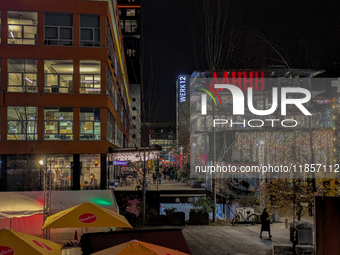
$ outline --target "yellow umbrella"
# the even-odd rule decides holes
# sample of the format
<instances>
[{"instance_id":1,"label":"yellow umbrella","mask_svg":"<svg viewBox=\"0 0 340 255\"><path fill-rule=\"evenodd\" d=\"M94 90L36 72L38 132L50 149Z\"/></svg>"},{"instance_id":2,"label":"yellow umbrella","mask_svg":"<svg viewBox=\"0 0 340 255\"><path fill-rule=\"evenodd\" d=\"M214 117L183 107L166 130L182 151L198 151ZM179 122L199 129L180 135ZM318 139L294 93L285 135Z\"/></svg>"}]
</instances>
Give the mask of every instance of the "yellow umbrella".
<instances>
[{"instance_id":1,"label":"yellow umbrella","mask_svg":"<svg viewBox=\"0 0 340 255\"><path fill-rule=\"evenodd\" d=\"M126 242L98 252L91 254L94 255L129 255L133 254L140 255L188 255L188 254L164 247L136 240L131 240L133 241Z\"/></svg>"},{"instance_id":2,"label":"yellow umbrella","mask_svg":"<svg viewBox=\"0 0 340 255\"><path fill-rule=\"evenodd\" d=\"M84 203L70 208L48 217L42 229L61 228L78 228L101 227L120 227L133 228L129 223L124 216L107 209L91 203L86 202Z\"/></svg>"},{"instance_id":3,"label":"yellow umbrella","mask_svg":"<svg viewBox=\"0 0 340 255\"><path fill-rule=\"evenodd\" d=\"M61 253L61 245L55 243L41 238L23 233L16 231L8 229L0 229L0 255L19 255L23 254L28 255L60 255Z\"/></svg>"}]
</instances>

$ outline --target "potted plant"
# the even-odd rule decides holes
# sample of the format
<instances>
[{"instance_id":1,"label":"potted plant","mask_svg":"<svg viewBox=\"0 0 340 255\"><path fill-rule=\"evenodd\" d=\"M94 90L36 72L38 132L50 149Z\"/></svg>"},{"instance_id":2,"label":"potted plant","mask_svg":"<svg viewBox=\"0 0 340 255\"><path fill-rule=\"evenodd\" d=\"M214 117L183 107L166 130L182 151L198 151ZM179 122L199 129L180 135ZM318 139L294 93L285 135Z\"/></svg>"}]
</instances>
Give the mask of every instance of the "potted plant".
<instances>
[{"instance_id":1,"label":"potted plant","mask_svg":"<svg viewBox=\"0 0 340 255\"><path fill-rule=\"evenodd\" d=\"M194 204L195 208L191 209L189 213L189 223L193 225L204 224L209 224L209 213L212 212L215 205L213 201L210 197L202 197L201 199L197 200Z\"/></svg>"},{"instance_id":2,"label":"potted plant","mask_svg":"<svg viewBox=\"0 0 340 255\"><path fill-rule=\"evenodd\" d=\"M314 226L312 223L306 222L302 222L302 221L296 223L296 231L297 243L298 245L305 244L313 244L313 234ZM291 223L290 232L290 241L293 242L294 234L294 229L292 224Z\"/></svg>"},{"instance_id":3,"label":"potted plant","mask_svg":"<svg viewBox=\"0 0 340 255\"><path fill-rule=\"evenodd\" d=\"M168 209L163 210L166 212L168 225L185 225L185 213L183 212L176 212L176 208L172 208Z\"/></svg>"},{"instance_id":4,"label":"potted plant","mask_svg":"<svg viewBox=\"0 0 340 255\"><path fill-rule=\"evenodd\" d=\"M156 226L165 225L167 224L167 216L165 215L158 215L158 214L155 209L151 209L148 211L147 220L148 225L152 226Z\"/></svg>"}]
</instances>

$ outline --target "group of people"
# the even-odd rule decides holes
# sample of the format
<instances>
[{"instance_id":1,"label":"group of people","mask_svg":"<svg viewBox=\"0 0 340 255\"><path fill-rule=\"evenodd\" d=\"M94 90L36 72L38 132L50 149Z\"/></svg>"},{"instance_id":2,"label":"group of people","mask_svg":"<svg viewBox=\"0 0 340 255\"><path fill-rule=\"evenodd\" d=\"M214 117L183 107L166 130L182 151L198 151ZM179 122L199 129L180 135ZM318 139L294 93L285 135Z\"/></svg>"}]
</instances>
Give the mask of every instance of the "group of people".
<instances>
[{"instance_id":1,"label":"group of people","mask_svg":"<svg viewBox=\"0 0 340 255\"><path fill-rule=\"evenodd\" d=\"M153 173L153 183L155 184L158 179L158 183L161 184L162 175L163 175L164 181L168 178L166 177L169 176L169 182L175 181L179 181L179 179L178 172L172 167L165 167L161 168L156 168L156 169Z\"/></svg>"}]
</instances>

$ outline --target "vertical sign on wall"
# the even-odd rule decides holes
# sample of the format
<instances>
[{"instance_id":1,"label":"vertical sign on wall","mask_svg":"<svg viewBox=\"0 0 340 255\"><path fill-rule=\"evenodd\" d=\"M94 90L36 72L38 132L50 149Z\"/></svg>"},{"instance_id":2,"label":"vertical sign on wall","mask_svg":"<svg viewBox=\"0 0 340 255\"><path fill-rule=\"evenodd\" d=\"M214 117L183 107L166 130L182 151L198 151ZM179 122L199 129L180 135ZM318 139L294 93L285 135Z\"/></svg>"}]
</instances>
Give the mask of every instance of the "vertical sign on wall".
<instances>
[{"instance_id":1,"label":"vertical sign on wall","mask_svg":"<svg viewBox=\"0 0 340 255\"><path fill-rule=\"evenodd\" d=\"M186 76L179 76L178 84L179 88L178 87L179 93L178 91L179 95L179 102L181 103L186 101Z\"/></svg>"}]
</instances>

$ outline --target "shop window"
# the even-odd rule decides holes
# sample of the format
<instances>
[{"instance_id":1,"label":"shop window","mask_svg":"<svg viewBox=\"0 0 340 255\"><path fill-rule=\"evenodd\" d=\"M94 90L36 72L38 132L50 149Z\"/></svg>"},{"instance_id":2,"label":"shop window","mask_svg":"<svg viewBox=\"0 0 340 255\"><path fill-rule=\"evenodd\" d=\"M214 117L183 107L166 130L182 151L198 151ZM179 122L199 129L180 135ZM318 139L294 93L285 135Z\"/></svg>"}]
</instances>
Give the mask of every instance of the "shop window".
<instances>
[{"instance_id":1,"label":"shop window","mask_svg":"<svg viewBox=\"0 0 340 255\"><path fill-rule=\"evenodd\" d=\"M135 16L135 9L126 9L126 16Z\"/></svg>"},{"instance_id":2,"label":"shop window","mask_svg":"<svg viewBox=\"0 0 340 255\"><path fill-rule=\"evenodd\" d=\"M44 60L44 74L45 72L44 79L45 77L44 86L44 93L73 93L73 60Z\"/></svg>"},{"instance_id":3,"label":"shop window","mask_svg":"<svg viewBox=\"0 0 340 255\"><path fill-rule=\"evenodd\" d=\"M45 127L44 130L45 134L44 139L47 140L73 140L73 108L44 108L44 123Z\"/></svg>"},{"instance_id":4,"label":"shop window","mask_svg":"<svg viewBox=\"0 0 340 255\"><path fill-rule=\"evenodd\" d=\"M80 108L80 140L100 140L101 138L101 133L100 112L100 108Z\"/></svg>"},{"instance_id":5,"label":"shop window","mask_svg":"<svg viewBox=\"0 0 340 255\"><path fill-rule=\"evenodd\" d=\"M100 154L81 154L80 156L80 160L82 164L82 166L80 178L80 185L82 190L94 189L98 189L100 185L100 175L101 169Z\"/></svg>"},{"instance_id":6,"label":"shop window","mask_svg":"<svg viewBox=\"0 0 340 255\"><path fill-rule=\"evenodd\" d=\"M44 39L45 37L45 45L53 45L72 46L73 44L73 14L50 13L45 13L45 22L44 26L45 32Z\"/></svg>"},{"instance_id":7,"label":"shop window","mask_svg":"<svg viewBox=\"0 0 340 255\"><path fill-rule=\"evenodd\" d=\"M33 45L37 44L38 35L37 37L38 16L37 12L17 11L8 11L8 44L24 44Z\"/></svg>"},{"instance_id":8,"label":"shop window","mask_svg":"<svg viewBox=\"0 0 340 255\"><path fill-rule=\"evenodd\" d=\"M80 61L80 93L99 94L100 94L101 90L101 75L100 68L101 70L100 61Z\"/></svg>"},{"instance_id":9,"label":"shop window","mask_svg":"<svg viewBox=\"0 0 340 255\"><path fill-rule=\"evenodd\" d=\"M7 106L7 122L8 126L7 131L7 140L37 140L37 107L27 107L11 106Z\"/></svg>"},{"instance_id":10,"label":"shop window","mask_svg":"<svg viewBox=\"0 0 340 255\"><path fill-rule=\"evenodd\" d=\"M85 46L100 47L100 15L87 15L81 14L80 17L80 44L81 46Z\"/></svg>"},{"instance_id":11,"label":"shop window","mask_svg":"<svg viewBox=\"0 0 340 255\"><path fill-rule=\"evenodd\" d=\"M38 60L30 59L7 59L8 67L8 85L7 92L38 92L38 83L37 79L38 67Z\"/></svg>"}]
</instances>

